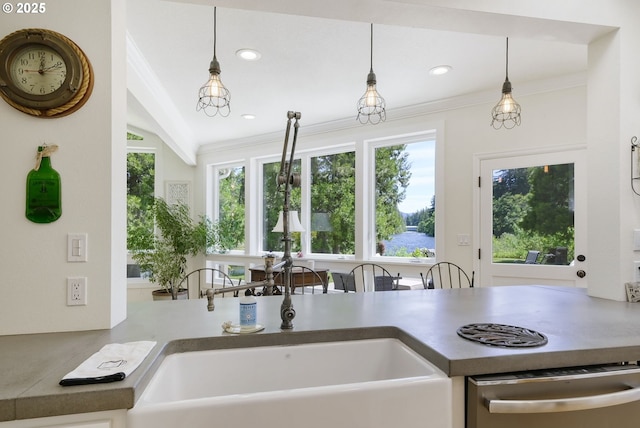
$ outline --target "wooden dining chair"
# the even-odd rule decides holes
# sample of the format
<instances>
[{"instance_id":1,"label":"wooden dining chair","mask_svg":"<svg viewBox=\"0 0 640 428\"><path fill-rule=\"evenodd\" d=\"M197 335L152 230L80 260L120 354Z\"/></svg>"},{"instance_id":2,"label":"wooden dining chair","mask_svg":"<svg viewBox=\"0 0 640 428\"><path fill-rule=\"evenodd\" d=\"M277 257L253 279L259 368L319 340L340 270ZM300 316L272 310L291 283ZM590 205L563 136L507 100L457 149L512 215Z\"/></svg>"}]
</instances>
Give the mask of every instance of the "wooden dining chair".
<instances>
[{"instance_id":1,"label":"wooden dining chair","mask_svg":"<svg viewBox=\"0 0 640 428\"><path fill-rule=\"evenodd\" d=\"M435 264L427 271L426 275L420 274L422 279L423 285L425 289L444 288L451 288L474 287L474 280L475 272L472 272L471 277L459 266L450 262L440 262Z\"/></svg>"}]
</instances>

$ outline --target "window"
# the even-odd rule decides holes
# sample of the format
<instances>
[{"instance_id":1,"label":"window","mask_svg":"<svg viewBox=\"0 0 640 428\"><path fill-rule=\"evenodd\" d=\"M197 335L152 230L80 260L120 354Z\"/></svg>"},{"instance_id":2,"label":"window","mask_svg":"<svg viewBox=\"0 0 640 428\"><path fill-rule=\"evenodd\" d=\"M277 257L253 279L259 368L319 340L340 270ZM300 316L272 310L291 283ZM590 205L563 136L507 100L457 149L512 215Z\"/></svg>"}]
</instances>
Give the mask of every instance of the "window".
<instances>
[{"instance_id":1,"label":"window","mask_svg":"<svg viewBox=\"0 0 640 428\"><path fill-rule=\"evenodd\" d=\"M350 152L311 157L311 184L310 188L311 196L311 225L310 236L312 253L333 254L355 254L355 152Z\"/></svg>"},{"instance_id":2,"label":"window","mask_svg":"<svg viewBox=\"0 0 640 428\"><path fill-rule=\"evenodd\" d=\"M376 238L374 254L382 256L409 257L435 257L435 139L428 140L380 146L375 148L375 234Z\"/></svg>"},{"instance_id":3,"label":"window","mask_svg":"<svg viewBox=\"0 0 640 428\"><path fill-rule=\"evenodd\" d=\"M221 247L225 250L244 250L245 230L245 170L243 166L234 166L217 169L218 175L218 207L219 235L221 243Z\"/></svg>"},{"instance_id":4,"label":"window","mask_svg":"<svg viewBox=\"0 0 640 428\"><path fill-rule=\"evenodd\" d=\"M574 258L574 163L545 165L522 168L493 170L493 263L524 263L528 254L531 260L526 260L526 264L539 264L568 265Z\"/></svg>"},{"instance_id":5,"label":"window","mask_svg":"<svg viewBox=\"0 0 640 428\"><path fill-rule=\"evenodd\" d=\"M276 162L266 163L262 164L262 193L264 212L263 219L263 231L262 250L270 252L273 251L284 251L284 245L281 232L273 232L273 229L277 223L281 210L282 211L284 196L282 192L278 191L277 178L280 168L280 161ZM290 211L298 211L298 215L301 215L301 188L296 188L292 187L290 199ZM292 241L291 252L294 253L301 251L301 232L293 232L291 235ZM294 173L300 173L301 164L300 160L295 160L293 167Z\"/></svg>"},{"instance_id":6,"label":"window","mask_svg":"<svg viewBox=\"0 0 640 428\"><path fill-rule=\"evenodd\" d=\"M290 212L296 211L304 231L291 233L291 255L323 259L352 259L360 257L366 260L375 255L389 257L388 261L406 261L411 257L435 257L435 172L436 130L372 141L346 142L296 152L293 170L300 175L301 187L291 187ZM211 210L221 222L221 234L231 237L237 233L232 249L253 256L271 252L281 253L285 250L281 231L273 231L283 207L284 194L278 190L277 177L280 171L280 156L263 159L248 157L241 162L247 170L238 165L217 164L213 166L214 175ZM250 204L245 204L245 195L253 195ZM228 261L234 263L242 260L231 257ZM211 262L227 261L210 257ZM241 241L245 235L248 242Z\"/></svg>"},{"instance_id":7,"label":"window","mask_svg":"<svg viewBox=\"0 0 640 428\"><path fill-rule=\"evenodd\" d=\"M150 151L142 151L142 148L127 153L127 246L128 250L137 249L150 249L154 230L154 222L152 209L155 195L155 154ZM127 266L127 278L135 278L141 276L138 266L130 262Z\"/></svg>"}]
</instances>

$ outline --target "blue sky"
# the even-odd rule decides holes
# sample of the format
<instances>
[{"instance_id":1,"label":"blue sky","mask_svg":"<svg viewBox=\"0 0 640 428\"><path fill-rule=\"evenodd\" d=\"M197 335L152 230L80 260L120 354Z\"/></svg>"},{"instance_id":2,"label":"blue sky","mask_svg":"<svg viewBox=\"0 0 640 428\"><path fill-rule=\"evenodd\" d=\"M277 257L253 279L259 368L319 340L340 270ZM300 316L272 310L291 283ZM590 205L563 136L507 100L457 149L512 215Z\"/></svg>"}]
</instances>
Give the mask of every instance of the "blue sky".
<instances>
[{"instance_id":1,"label":"blue sky","mask_svg":"<svg viewBox=\"0 0 640 428\"><path fill-rule=\"evenodd\" d=\"M406 213L412 213L428 207L435 192L435 141L430 141L407 144L407 150L411 167L412 174L408 188L406 190L406 198L399 206L400 211Z\"/></svg>"}]
</instances>

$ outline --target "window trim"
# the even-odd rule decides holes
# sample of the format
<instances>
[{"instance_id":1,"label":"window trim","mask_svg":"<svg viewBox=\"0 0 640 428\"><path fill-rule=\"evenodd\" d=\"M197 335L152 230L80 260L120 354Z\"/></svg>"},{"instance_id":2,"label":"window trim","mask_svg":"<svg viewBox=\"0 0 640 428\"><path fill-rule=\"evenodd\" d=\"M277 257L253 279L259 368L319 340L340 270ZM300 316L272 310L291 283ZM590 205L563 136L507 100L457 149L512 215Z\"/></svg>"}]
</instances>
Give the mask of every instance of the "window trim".
<instances>
[{"instance_id":1,"label":"window trim","mask_svg":"<svg viewBox=\"0 0 640 428\"><path fill-rule=\"evenodd\" d=\"M163 179L163 175L159 165L162 165L162 150L159 150L158 146L152 142L149 141L145 136L143 140L127 140L127 146L126 150L127 154L132 153L154 153L154 171L155 175L154 188L154 197L164 193ZM126 278L128 288L148 288L157 287L157 285L152 283L146 278L141 277L135 278L130 278ZM133 264L134 262L127 248L127 264ZM139 133L134 133L135 135L139 135Z\"/></svg>"},{"instance_id":2,"label":"window trim","mask_svg":"<svg viewBox=\"0 0 640 428\"><path fill-rule=\"evenodd\" d=\"M375 235L375 212L371 208L374 203L375 188L371 185L375 172L368 166L374 164L375 148L387 145L416 143L427 139L435 140L435 194L438 202L436 206L436 239L437 259L445 258L444 236L445 224L444 210L445 206L444 183L444 148L441 143L444 139L444 123L439 121L434 123L422 124L417 131L393 134L393 130L382 133L382 137L356 139L349 136L340 143L320 146L321 142L315 142L314 147L306 150L297 150L295 159L301 161L301 222L308 232L310 223L310 197L308 172L310 168L311 157L354 151L356 155L356 177L366 177L366 180L356 178L356 200L363 202L356 204L355 255L345 255L310 253L310 242L306 231L302 236L302 250L304 255L319 261L375 261L394 264L416 264L416 260L400 257L375 257L374 246L369 245L367 238ZM219 168L233 164L245 166L245 227L245 251L237 254L242 257L249 258L263 257L266 252L262 250L263 225L261 220L264 216L263 197L262 192L264 185L262 174L263 165L267 163L280 162L281 156L275 148L270 155L246 156L243 160L234 155L234 161L206 164L207 175ZM208 187L207 194L212 200L206 202L206 210L211 216L213 208L217 203L217 195L211 191L211 176L206 181ZM432 263L435 258L420 258L418 263Z\"/></svg>"},{"instance_id":3,"label":"window trim","mask_svg":"<svg viewBox=\"0 0 640 428\"><path fill-rule=\"evenodd\" d=\"M367 205L368 209L367 218L367 235L370 237L376 237L376 215L375 184L375 156L377 148L399 145L410 144L434 140L435 162L435 184L434 189L435 195L438 200L438 185L440 181L438 175L439 156L438 130L434 128L425 131L395 136L388 136L364 141L367 146L367 158L369 163L367 181L371 184L368 189L367 198ZM399 263L416 262L405 257L391 256L377 256L375 252L375 245L365 240L363 243L366 247L363 252L367 258L362 258L365 260ZM438 246L442 247L442 243L438 243L438 219L436 222L436 239L435 244L436 248L436 257L421 258L418 260L430 263L434 263L438 253ZM442 219L444 216L438 216L438 208L439 204L436 204L436 218Z\"/></svg>"}]
</instances>

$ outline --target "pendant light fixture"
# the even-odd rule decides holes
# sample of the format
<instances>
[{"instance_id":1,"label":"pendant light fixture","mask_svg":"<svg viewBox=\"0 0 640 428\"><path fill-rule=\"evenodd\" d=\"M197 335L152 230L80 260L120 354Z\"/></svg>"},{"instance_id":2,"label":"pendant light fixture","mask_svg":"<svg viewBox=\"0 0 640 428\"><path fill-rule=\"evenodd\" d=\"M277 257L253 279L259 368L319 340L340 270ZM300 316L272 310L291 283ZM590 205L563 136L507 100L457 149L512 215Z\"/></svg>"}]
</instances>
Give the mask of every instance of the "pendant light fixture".
<instances>
[{"instance_id":1,"label":"pendant light fixture","mask_svg":"<svg viewBox=\"0 0 640 428\"><path fill-rule=\"evenodd\" d=\"M213 58L208 69L210 74L209 79L199 90L199 97L196 111L204 110L205 114L211 117L215 116L219 114L224 117L230 115L230 93L221 81L220 76L221 71L219 63L216 56L216 7L214 7L214 51Z\"/></svg>"},{"instance_id":2,"label":"pendant light fixture","mask_svg":"<svg viewBox=\"0 0 640 428\"><path fill-rule=\"evenodd\" d=\"M376 76L373 70L373 23L371 23L370 71L367 77L367 88L365 93L358 102L358 114L357 119L363 124L369 123L374 124L380 123L386 119L385 102L384 98L377 92L376 85Z\"/></svg>"},{"instance_id":3,"label":"pendant light fixture","mask_svg":"<svg viewBox=\"0 0 640 428\"><path fill-rule=\"evenodd\" d=\"M504 126L506 129L510 129L521 123L521 106L511 96L512 88L511 84L508 78L508 37L506 40L506 78L502 90L502 98L492 110L492 120L491 124L496 130Z\"/></svg>"}]
</instances>

